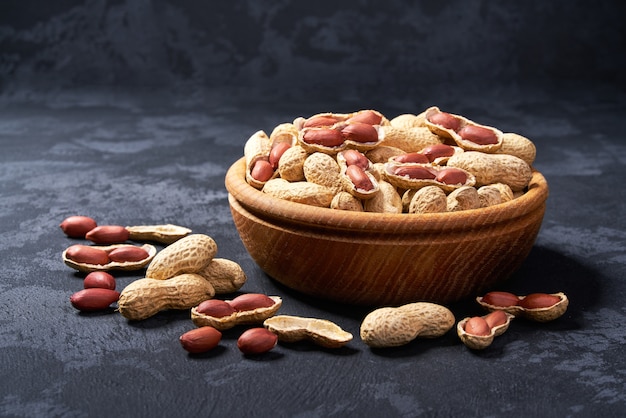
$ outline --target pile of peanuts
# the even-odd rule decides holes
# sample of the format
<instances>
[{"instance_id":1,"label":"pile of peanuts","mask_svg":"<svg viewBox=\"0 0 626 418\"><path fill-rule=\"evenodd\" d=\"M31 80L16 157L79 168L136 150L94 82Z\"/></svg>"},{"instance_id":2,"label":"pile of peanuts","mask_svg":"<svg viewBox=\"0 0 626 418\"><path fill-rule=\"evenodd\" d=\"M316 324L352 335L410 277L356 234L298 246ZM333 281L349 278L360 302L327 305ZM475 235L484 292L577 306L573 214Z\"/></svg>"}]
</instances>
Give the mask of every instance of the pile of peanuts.
<instances>
[{"instance_id":1,"label":"pile of peanuts","mask_svg":"<svg viewBox=\"0 0 626 418\"><path fill-rule=\"evenodd\" d=\"M532 166L536 153L535 145L527 138L515 133L504 133L493 127L478 124L462 116L444 112L435 107L431 107L419 114L403 114L389 120L378 111L369 109L348 113L319 113L306 118L298 117L293 122L277 124L268 136L263 130L256 131L245 143L246 181L252 186L275 197L305 204L343 210L394 213L424 213L457 211L490 206L511 200L524 192L532 178Z\"/></svg>"}]
</instances>

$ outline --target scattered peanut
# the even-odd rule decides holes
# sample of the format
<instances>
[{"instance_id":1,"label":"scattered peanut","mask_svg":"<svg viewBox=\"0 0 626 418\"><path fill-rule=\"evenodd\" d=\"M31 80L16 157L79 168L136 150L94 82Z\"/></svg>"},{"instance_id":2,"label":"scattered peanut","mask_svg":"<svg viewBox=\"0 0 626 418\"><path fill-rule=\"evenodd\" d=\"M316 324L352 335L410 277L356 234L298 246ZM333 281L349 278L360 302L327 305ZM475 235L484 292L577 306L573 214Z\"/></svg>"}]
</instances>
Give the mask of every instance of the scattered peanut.
<instances>
[{"instance_id":1,"label":"scattered peanut","mask_svg":"<svg viewBox=\"0 0 626 418\"><path fill-rule=\"evenodd\" d=\"M85 216L70 216L62 221L59 226L62 230L68 237L75 238L85 238L85 235L91 230L98 226L95 220L89 217Z\"/></svg>"},{"instance_id":2,"label":"scattered peanut","mask_svg":"<svg viewBox=\"0 0 626 418\"><path fill-rule=\"evenodd\" d=\"M123 243L129 239L129 231L125 227L117 225L104 225L102 226L97 226L86 233L85 238L99 245L107 245Z\"/></svg>"},{"instance_id":3,"label":"scattered peanut","mask_svg":"<svg viewBox=\"0 0 626 418\"><path fill-rule=\"evenodd\" d=\"M113 290L116 288L116 281L114 277L110 274L106 272L102 271L95 271L87 274L83 281L84 288L101 288Z\"/></svg>"},{"instance_id":4,"label":"scattered peanut","mask_svg":"<svg viewBox=\"0 0 626 418\"><path fill-rule=\"evenodd\" d=\"M291 343L303 340L308 340L323 347L330 348L339 348L351 341L353 337L351 333L345 331L333 322L327 320L286 315L277 315L264 320L263 325L278 336L278 341Z\"/></svg>"},{"instance_id":5,"label":"scattered peanut","mask_svg":"<svg viewBox=\"0 0 626 418\"><path fill-rule=\"evenodd\" d=\"M130 320L142 320L150 317L163 310L172 309L182 310L191 308L203 301L212 298L215 293L210 283L198 274L186 273L164 280L149 278L138 279L131 283L122 290L118 303L119 311L124 317Z\"/></svg>"},{"instance_id":6,"label":"scattered peanut","mask_svg":"<svg viewBox=\"0 0 626 418\"><path fill-rule=\"evenodd\" d=\"M76 244L67 248L62 254L62 258L66 265L81 272L103 271L110 270L120 270L131 271L140 269L146 266L155 256L157 252L156 248L148 243L141 246L136 246L129 244L116 244L108 246L91 246ZM134 255L141 254L141 257L128 257L132 254ZM113 259L109 258L111 253L114 253Z\"/></svg>"},{"instance_id":7,"label":"scattered peanut","mask_svg":"<svg viewBox=\"0 0 626 418\"><path fill-rule=\"evenodd\" d=\"M211 261L217 253L217 246L214 240L207 235L201 234L192 234L181 239L166 247L158 253L150 263L146 271L146 277L161 280L176 276L185 273L197 273L206 267Z\"/></svg>"},{"instance_id":8,"label":"scattered peanut","mask_svg":"<svg viewBox=\"0 0 626 418\"><path fill-rule=\"evenodd\" d=\"M442 336L448 332L454 324L455 320L454 316L448 308L434 303L424 302L416 302L397 307L386 307L377 309L367 315L361 324L360 333L361 338L369 347L391 347L405 345L418 337L425 338L434 338Z\"/></svg>"},{"instance_id":9,"label":"scattered peanut","mask_svg":"<svg viewBox=\"0 0 626 418\"><path fill-rule=\"evenodd\" d=\"M197 272L200 275L206 279L213 287L216 294L221 294L232 293L240 289L245 284L247 277L240 265L234 261L222 258L213 258L207 266Z\"/></svg>"},{"instance_id":10,"label":"scattered peanut","mask_svg":"<svg viewBox=\"0 0 626 418\"><path fill-rule=\"evenodd\" d=\"M181 226L170 224L166 224L162 225L148 225L126 226L126 228L129 233L129 240L144 242L147 241L156 242L164 244L170 244L186 236L192 232L190 229Z\"/></svg>"},{"instance_id":11,"label":"scattered peanut","mask_svg":"<svg viewBox=\"0 0 626 418\"><path fill-rule=\"evenodd\" d=\"M109 308L112 303L118 301L121 293L114 290L102 288L87 288L71 294L70 301L73 307L83 312L88 312L104 310Z\"/></svg>"},{"instance_id":12,"label":"scattered peanut","mask_svg":"<svg viewBox=\"0 0 626 418\"><path fill-rule=\"evenodd\" d=\"M197 327L209 325L221 330L229 329L241 324L259 324L276 313L280 308L282 304L282 299L277 296L268 296L261 294L243 294L229 301L211 302L205 301L196 306L191 309L191 319ZM223 304L230 305L227 307Z\"/></svg>"},{"instance_id":13,"label":"scattered peanut","mask_svg":"<svg viewBox=\"0 0 626 418\"><path fill-rule=\"evenodd\" d=\"M554 320L561 316L566 312L569 302L567 296L561 292L551 294L543 293L533 293L526 296L518 296L508 292L493 291L488 293L481 297L476 298L477 302L484 308L489 311L501 310L515 316L520 316L533 321L542 322L546 322Z\"/></svg>"},{"instance_id":14,"label":"scattered peanut","mask_svg":"<svg viewBox=\"0 0 626 418\"><path fill-rule=\"evenodd\" d=\"M255 355L265 353L273 349L276 345L278 341L278 336L265 328L251 328L242 333L237 342L237 346L242 353L246 355Z\"/></svg>"},{"instance_id":15,"label":"scattered peanut","mask_svg":"<svg viewBox=\"0 0 626 418\"><path fill-rule=\"evenodd\" d=\"M457 324L457 334L461 340L468 348L476 350L481 350L486 348L491 345L495 337L502 335L508 328L514 315L497 310L483 316L466 317Z\"/></svg>"},{"instance_id":16,"label":"scattered peanut","mask_svg":"<svg viewBox=\"0 0 626 418\"><path fill-rule=\"evenodd\" d=\"M198 328L188 331L180 336L179 340L183 348L190 353L195 354L203 353L211 350L219 344L222 336L221 332L209 326Z\"/></svg>"}]
</instances>

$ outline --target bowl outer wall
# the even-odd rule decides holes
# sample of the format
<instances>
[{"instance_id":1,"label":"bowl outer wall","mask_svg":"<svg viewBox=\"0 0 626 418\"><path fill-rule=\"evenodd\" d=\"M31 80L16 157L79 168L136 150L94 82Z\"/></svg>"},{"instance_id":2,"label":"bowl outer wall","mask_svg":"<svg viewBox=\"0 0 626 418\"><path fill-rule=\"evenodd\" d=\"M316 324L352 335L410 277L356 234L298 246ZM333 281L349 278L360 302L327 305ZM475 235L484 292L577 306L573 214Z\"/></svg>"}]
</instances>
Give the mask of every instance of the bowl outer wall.
<instances>
[{"instance_id":1,"label":"bowl outer wall","mask_svg":"<svg viewBox=\"0 0 626 418\"><path fill-rule=\"evenodd\" d=\"M306 294L343 303L374 306L395 305L421 300L446 303L473 296L506 278L518 268L527 256L535 241L543 219L548 191L547 181L535 170L527 192L513 201L486 208L459 212L416 215L348 212L290 202L269 196L247 184L245 180L245 161L242 157L229 168L225 181L233 220L245 247L260 268L274 279L293 289Z\"/></svg>"}]
</instances>

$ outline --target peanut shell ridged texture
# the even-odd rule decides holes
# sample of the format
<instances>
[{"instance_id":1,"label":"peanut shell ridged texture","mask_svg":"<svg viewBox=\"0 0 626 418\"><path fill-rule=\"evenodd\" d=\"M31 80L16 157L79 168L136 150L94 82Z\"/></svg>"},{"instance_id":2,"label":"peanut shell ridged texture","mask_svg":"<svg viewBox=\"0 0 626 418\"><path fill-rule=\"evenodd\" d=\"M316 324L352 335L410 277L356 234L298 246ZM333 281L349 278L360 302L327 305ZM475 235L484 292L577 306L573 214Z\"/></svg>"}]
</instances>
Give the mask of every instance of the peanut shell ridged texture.
<instances>
[{"instance_id":1,"label":"peanut shell ridged texture","mask_svg":"<svg viewBox=\"0 0 626 418\"><path fill-rule=\"evenodd\" d=\"M293 123L283 123L278 125L274 128L270 134L269 139L271 144L274 145L277 143L284 142L292 144L296 141L298 134L298 130Z\"/></svg>"},{"instance_id":2,"label":"peanut shell ridged texture","mask_svg":"<svg viewBox=\"0 0 626 418\"><path fill-rule=\"evenodd\" d=\"M493 183L502 183L506 184L514 191L520 191L527 187L532 176L532 171L529 165L523 160L515 156L503 154L488 154L476 151L466 151L466 152L453 155L448 161L447 166L465 169L475 176L477 186L487 185Z\"/></svg>"},{"instance_id":3,"label":"peanut shell ridged texture","mask_svg":"<svg viewBox=\"0 0 626 418\"><path fill-rule=\"evenodd\" d=\"M387 307L377 309L367 315L361 324L360 333L361 338L368 346L377 348L401 346L406 344L418 337L427 338L436 338L442 336L452 328L455 322L455 317L449 309L441 305L427 302L415 302L395 308Z\"/></svg>"},{"instance_id":4,"label":"peanut shell ridged texture","mask_svg":"<svg viewBox=\"0 0 626 418\"><path fill-rule=\"evenodd\" d=\"M420 214L423 213L430 213L445 212L447 209L447 198L445 192L440 188L436 186L427 186L418 190L413 194L408 205L408 213Z\"/></svg>"},{"instance_id":5,"label":"peanut shell ridged texture","mask_svg":"<svg viewBox=\"0 0 626 418\"><path fill-rule=\"evenodd\" d=\"M169 309L176 309L180 310L192 308L205 300L210 299L214 296L215 292L210 283L199 274L182 274L167 280L159 280L151 278L138 279L124 288L118 301L119 312L126 318L130 320L142 320L150 317L161 311Z\"/></svg>"},{"instance_id":6,"label":"peanut shell ridged texture","mask_svg":"<svg viewBox=\"0 0 626 418\"><path fill-rule=\"evenodd\" d=\"M259 130L252 135L246 142L244 146L244 154L246 161L247 170L249 171L258 159L264 159L268 157L271 150L271 143L269 138L265 132L261 130Z\"/></svg>"},{"instance_id":7,"label":"peanut shell ridged texture","mask_svg":"<svg viewBox=\"0 0 626 418\"><path fill-rule=\"evenodd\" d=\"M163 225L147 225L127 226L126 228L129 232L129 239L136 241L152 241L166 244L170 244L186 236L192 232L190 229L180 226L169 224Z\"/></svg>"},{"instance_id":8,"label":"peanut shell ridged texture","mask_svg":"<svg viewBox=\"0 0 626 418\"><path fill-rule=\"evenodd\" d=\"M332 209L352 211L362 212L364 209L361 201L349 193L344 191L342 191L336 194L331 202L330 207Z\"/></svg>"},{"instance_id":9,"label":"peanut shell ridged texture","mask_svg":"<svg viewBox=\"0 0 626 418\"><path fill-rule=\"evenodd\" d=\"M495 205L501 203L502 199L501 194L499 188L495 187L491 185L487 185L481 187L477 190L480 202L481 207L487 207Z\"/></svg>"},{"instance_id":10,"label":"peanut shell ridged texture","mask_svg":"<svg viewBox=\"0 0 626 418\"><path fill-rule=\"evenodd\" d=\"M373 163L385 163L391 158L395 156L401 155L405 153L405 151L399 148L390 146L384 146L382 145L366 152L366 157Z\"/></svg>"},{"instance_id":11,"label":"peanut shell ridged texture","mask_svg":"<svg viewBox=\"0 0 626 418\"><path fill-rule=\"evenodd\" d=\"M518 157L525 161L528 165L532 165L536 157L536 148L533 142L529 139L521 135L513 133L503 133L502 138L502 146L495 152L499 154L506 154Z\"/></svg>"},{"instance_id":12,"label":"peanut shell ridged texture","mask_svg":"<svg viewBox=\"0 0 626 418\"><path fill-rule=\"evenodd\" d=\"M390 125L396 128L407 129L418 127L425 127L424 119L425 120L423 112L419 115L407 113L408 114L401 114L395 117L390 120Z\"/></svg>"},{"instance_id":13,"label":"peanut shell ridged texture","mask_svg":"<svg viewBox=\"0 0 626 418\"><path fill-rule=\"evenodd\" d=\"M200 271L209 264L217 252L217 246L214 240L209 236L202 234L193 234L185 237L166 247L157 254L149 265L146 271L146 277L156 279L164 280L185 273L196 273Z\"/></svg>"},{"instance_id":14,"label":"peanut shell ridged texture","mask_svg":"<svg viewBox=\"0 0 626 418\"><path fill-rule=\"evenodd\" d=\"M433 133L427 127L417 127L406 129L396 128L392 126L385 126L380 128L383 130L384 136L381 145L395 147L401 149L406 152L418 152L428 146L442 143L444 139Z\"/></svg>"},{"instance_id":15,"label":"peanut shell ridged texture","mask_svg":"<svg viewBox=\"0 0 626 418\"><path fill-rule=\"evenodd\" d=\"M329 207L332 200L335 194L328 187L304 181L296 182L289 182L281 178L277 178L268 181L263 188L262 191L274 197L298 203L321 207Z\"/></svg>"},{"instance_id":16,"label":"peanut shell ridged texture","mask_svg":"<svg viewBox=\"0 0 626 418\"><path fill-rule=\"evenodd\" d=\"M473 187L467 186L463 186L450 193L447 197L447 210L450 212L466 210L479 208L481 205L479 196L477 190Z\"/></svg>"},{"instance_id":17,"label":"peanut shell ridged texture","mask_svg":"<svg viewBox=\"0 0 626 418\"><path fill-rule=\"evenodd\" d=\"M363 202L365 211L369 212L384 213L402 213L402 199L393 185L385 181L378 182L379 188L379 192L374 195L375 196Z\"/></svg>"},{"instance_id":18,"label":"peanut shell ridged texture","mask_svg":"<svg viewBox=\"0 0 626 418\"><path fill-rule=\"evenodd\" d=\"M240 289L247 280L245 273L239 264L231 260L220 258L214 258L207 266L198 272L198 274L205 278L213 287L216 294L232 293Z\"/></svg>"},{"instance_id":19,"label":"peanut shell ridged texture","mask_svg":"<svg viewBox=\"0 0 626 418\"><path fill-rule=\"evenodd\" d=\"M307 151L302 147L297 145L291 147L284 152L279 161L278 172L281 178L290 182L301 181L305 180L304 171L304 163L308 155Z\"/></svg>"},{"instance_id":20,"label":"peanut shell ridged texture","mask_svg":"<svg viewBox=\"0 0 626 418\"><path fill-rule=\"evenodd\" d=\"M319 152L317 152L312 154L305 160L303 168L305 178L308 182L318 184L327 187L332 191L333 195L341 191L342 185L341 187L340 169L339 165L335 159L329 155Z\"/></svg>"}]
</instances>

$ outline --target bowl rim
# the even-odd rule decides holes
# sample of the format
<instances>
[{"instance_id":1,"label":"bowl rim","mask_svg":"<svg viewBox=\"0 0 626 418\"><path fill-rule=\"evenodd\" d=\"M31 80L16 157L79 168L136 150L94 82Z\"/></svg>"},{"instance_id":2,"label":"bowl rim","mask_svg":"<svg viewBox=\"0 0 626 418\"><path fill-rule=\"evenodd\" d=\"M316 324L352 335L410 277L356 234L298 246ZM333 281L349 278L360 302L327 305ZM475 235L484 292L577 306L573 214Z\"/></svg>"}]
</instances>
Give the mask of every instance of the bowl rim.
<instances>
[{"instance_id":1,"label":"bowl rim","mask_svg":"<svg viewBox=\"0 0 626 418\"><path fill-rule=\"evenodd\" d=\"M230 198L236 200L238 204L251 213L263 219L271 219L283 223L305 225L315 228L352 231L376 231L388 233L390 231L412 233L434 232L464 230L512 221L539 209L543 210L549 193L547 181L541 173L533 168L531 180L525 193L510 201L483 208L453 212L418 214L406 214L345 211L293 202L271 196L248 184L246 180L246 164L244 156L233 163L226 172L225 185Z\"/></svg>"}]
</instances>

